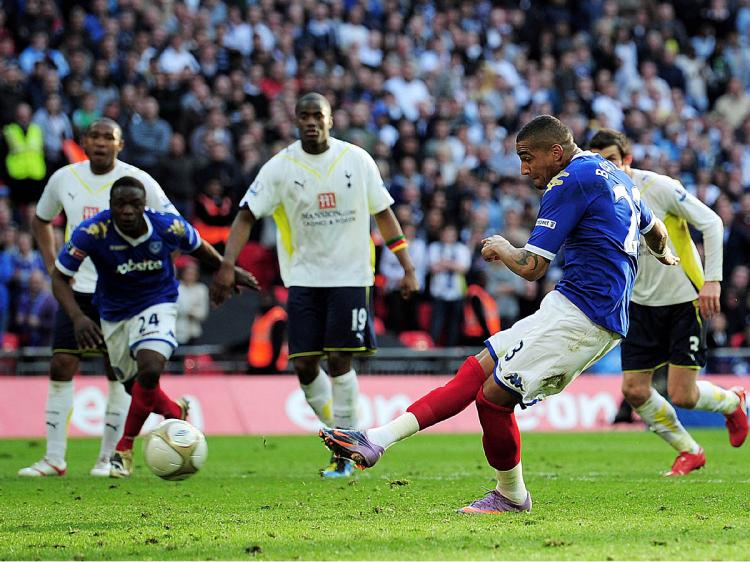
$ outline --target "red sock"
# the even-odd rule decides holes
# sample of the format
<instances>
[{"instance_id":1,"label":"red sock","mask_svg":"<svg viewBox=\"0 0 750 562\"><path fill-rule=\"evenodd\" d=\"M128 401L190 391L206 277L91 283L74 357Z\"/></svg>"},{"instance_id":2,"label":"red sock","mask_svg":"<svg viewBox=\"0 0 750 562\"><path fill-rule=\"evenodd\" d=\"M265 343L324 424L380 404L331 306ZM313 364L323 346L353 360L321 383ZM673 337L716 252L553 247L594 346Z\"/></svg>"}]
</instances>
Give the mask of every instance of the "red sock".
<instances>
[{"instance_id":1,"label":"red sock","mask_svg":"<svg viewBox=\"0 0 750 562\"><path fill-rule=\"evenodd\" d=\"M182 408L174 401L158 386L156 387L157 395L154 412L163 416L167 419L178 418L182 417Z\"/></svg>"},{"instance_id":2,"label":"red sock","mask_svg":"<svg viewBox=\"0 0 750 562\"><path fill-rule=\"evenodd\" d=\"M154 388L147 388L142 386L137 379L131 390L132 398L130 407L126 418L123 436L116 446L117 451L131 450L133 447L133 443L150 413L154 410L156 404L158 387Z\"/></svg>"},{"instance_id":3,"label":"red sock","mask_svg":"<svg viewBox=\"0 0 750 562\"><path fill-rule=\"evenodd\" d=\"M490 465L497 470L503 471L512 469L519 464L521 456L521 441L520 434L513 411L513 409L496 405L488 401L485 397L482 388L476 396L476 404L483 431L483 445L486 457Z\"/></svg>"},{"instance_id":4,"label":"red sock","mask_svg":"<svg viewBox=\"0 0 750 562\"><path fill-rule=\"evenodd\" d=\"M443 386L433 390L409 406L406 410L415 416L422 430L459 413L475 400L477 393L482 387L486 379L486 375L478 360L474 356L470 356L462 365L455 376Z\"/></svg>"}]
</instances>

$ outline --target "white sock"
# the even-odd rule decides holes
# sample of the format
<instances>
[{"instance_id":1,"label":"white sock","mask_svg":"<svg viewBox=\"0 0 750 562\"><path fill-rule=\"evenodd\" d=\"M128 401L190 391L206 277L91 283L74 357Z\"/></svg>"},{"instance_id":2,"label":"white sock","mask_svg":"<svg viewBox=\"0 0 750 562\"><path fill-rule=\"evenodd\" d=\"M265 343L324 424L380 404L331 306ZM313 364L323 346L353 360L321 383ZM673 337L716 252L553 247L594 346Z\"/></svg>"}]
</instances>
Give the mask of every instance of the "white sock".
<instances>
[{"instance_id":1,"label":"white sock","mask_svg":"<svg viewBox=\"0 0 750 562\"><path fill-rule=\"evenodd\" d=\"M738 408L740 401L739 396L732 391L724 389L704 380L700 380L696 382L699 392L699 396L694 409L726 414L730 414Z\"/></svg>"},{"instance_id":2,"label":"white sock","mask_svg":"<svg viewBox=\"0 0 750 562\"><path fill-rule=\"evenodd\" d=\"M330 427L334 425L333 412L333 399L331 382L327 374L324 370L320 369L318 375L311 383L306 385L302 384L301 387L308 403L319 419L325 426Z\"/></svg>"},{"instance_id":3,"label":"white sock","mask_svg":"<svg viewBox=\"0 0 750 562\"><path fill-rule=\"evenodd\" d=\"M658 435L679 452L697 453L701 448L681 424L672 405L652 387L649 399L642 405L634 409L646 424Z\"/></svg>"},{"instance_id":4,"label":"white sock","mask_svg":"<svg viewBox=\"0 0 750 562\"><path fill-rule=\"evenodd\" d=\"M503 496L515 504L522 504L526 500L528 493L523 478L521 462L513 468L505 471L496 470L497 484L496 490Z\"/></svg>"},{"instance_id":5,"label":"white sock","mask_svg":"<svg viewBox=\"0 0 750 562\"><path fill-rule=\"evenodd\" d=\"M410 411L405 413L382 426L373 428L366 431L367 438L373 443L382 447L387 448L393 444L414 434L419 431L419 424L415 416Z\"/></svg>"},{"instance_id":6,"label":"white sock","mask_svg":"<svg viewBox=\"0 0 750 562\"><path fill-rule=\"evenodd\" d=\"M125 421L131 401L131 397L126 391L124 386L119 381L108 381L108 400L106 406L102 436L99 457L101 459L109 459L113 452L117 443L122 436L124 429Z\"/></svg>"},{"instance_id":7,"label":"white sock","mask_svg":"<svg viewBox=\"0 0 750 562\"><path fill-rule=\"evenodd\" d=\"M336 377L332 377L333 413L334 423L336 427L345 428L356 428L358 420L357 414L359 393L358 390L358 382L355 370L353 369L344 374Z\"/></svg>"},{"instance_id":8,"label":"white sock","mask_svg":"<svg viewBox=\"0 0 750 562\"><path fill-rule=\"evenodd\" d=\"M47 447L45 457L54 465L62 468L65 464L65 460L67 441L67 427L69 418L73 405L73 381L55 381L49 380L48 394L45 412L45 418L47 434Z\"/></svg>"}]
</instances>

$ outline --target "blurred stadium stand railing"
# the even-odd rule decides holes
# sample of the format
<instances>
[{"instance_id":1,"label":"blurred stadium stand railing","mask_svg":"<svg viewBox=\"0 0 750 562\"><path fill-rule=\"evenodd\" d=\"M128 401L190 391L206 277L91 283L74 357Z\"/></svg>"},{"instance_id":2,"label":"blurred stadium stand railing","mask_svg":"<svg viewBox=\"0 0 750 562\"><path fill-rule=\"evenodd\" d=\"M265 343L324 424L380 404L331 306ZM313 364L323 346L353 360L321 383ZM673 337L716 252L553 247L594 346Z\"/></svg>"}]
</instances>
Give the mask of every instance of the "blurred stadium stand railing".
<instances>
[{"instance_id":1,"label":"blurred stadium stand railing","mask_svg":"<svg viewBox=\"0 0 750 562\"><path fill-rule=\"evenodd\" d=\"M468 355L477 350L468 348L454 347L422 351L405 348L381 348L375 356L356 359L356 368L360 374L443 374L455 372ZM249 374L248 365L244 354L227 351L225 346L215 345L200 345L196 346L181 346L175 353L169 362L167 372L173 374L201 375L206 374ZM48 348L27 347L14 351L0 351L0 375L47 376L52 351ZM97 375L103 372L102 360L81 361L80 372L85 375ZM291 372L291 366L287 372Z\"/></svg>"},{"instance_id":2,"label":"blurred stadium stand railing","mask_svg":"<svg viewBox=\"0 0 750 562\"><path fill-rule=\"evenodd\" d=\"M378 349L377 355L355 359L355 368L359 374L453 374L469 355L478 352L476 347L435 348L424 351L400 347L396 348L386 347ZM250 375L245 355L227 350L225 346L217 345L180 346L169 362L167 372L171 374L201 375L212 374L227 374ZM51 354L50 348L27 347L12 351L0 351L0 376L47 376ZM709 351L708 373L750 375L750 348L720 348ZM102 360L81 361L80 373L86 375L100 375L103 371ZM286 372L291 373L291 366Z\"/></svg>"}]
</instances>

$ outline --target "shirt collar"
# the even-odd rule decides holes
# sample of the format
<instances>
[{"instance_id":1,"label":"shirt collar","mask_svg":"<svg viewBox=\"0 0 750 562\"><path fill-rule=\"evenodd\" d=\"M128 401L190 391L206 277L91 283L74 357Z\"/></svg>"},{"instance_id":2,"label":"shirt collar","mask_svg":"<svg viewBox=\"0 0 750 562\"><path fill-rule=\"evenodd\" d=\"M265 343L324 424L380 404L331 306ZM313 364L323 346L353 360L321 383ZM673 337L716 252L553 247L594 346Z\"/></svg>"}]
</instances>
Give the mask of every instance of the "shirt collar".
<instances>
[{"instance_id":1,"label":"shirt collar","mask_svg":"<svg viewBox=\"0 0 750 562\"><path fill-rule=\"evenodd\" d=\"M592 156L596 155L592 152L588 150L583 150L572 157L571 161L576 159L576 158L588 156Z\"/></svg>"},{"instance_id":2,"label":"shirt collar","mask_svg":"<svg viewBox=\"0 0 750 562\"><path fill-rule=\"evenodd\" d=\"M150 238L153 232L153 227L148 215L144 214L144 218L147 225L147 229L146 233L135 239L128 236L121 231L113 220L113 224L116 231L120 236L132 246L136 246L144 242Z\"/></svg>"}]
</instances>

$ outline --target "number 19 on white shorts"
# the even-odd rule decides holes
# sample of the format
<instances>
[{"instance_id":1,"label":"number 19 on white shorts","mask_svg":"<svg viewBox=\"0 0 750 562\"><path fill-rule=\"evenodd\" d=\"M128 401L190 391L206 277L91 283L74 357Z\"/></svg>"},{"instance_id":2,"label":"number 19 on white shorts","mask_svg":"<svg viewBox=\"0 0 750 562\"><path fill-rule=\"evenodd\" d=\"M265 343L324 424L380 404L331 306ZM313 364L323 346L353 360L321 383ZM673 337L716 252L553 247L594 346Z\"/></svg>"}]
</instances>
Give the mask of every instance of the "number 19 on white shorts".
<instances>
[{"instance_id":1,"label":"number 19 on white shorts","mask_svg":"<svg viewBox=\"0 0 750 562\"><path fill-rule=\"evenodd\" d=\"M122 381L128 380L137 374L137 366L135 358L138 351L144 349L150 350L158 353L169 359L177 345L175 330L177 307L175 303L162 303L150 307L128 319L113 322L102 320L101 325L108 351L109 358L117 376Z\"/></svg>"}]
</instances>

